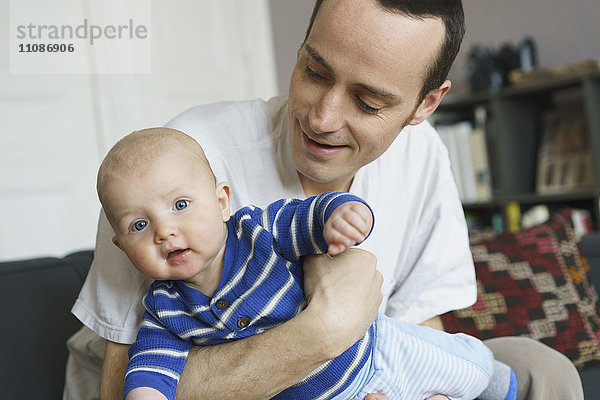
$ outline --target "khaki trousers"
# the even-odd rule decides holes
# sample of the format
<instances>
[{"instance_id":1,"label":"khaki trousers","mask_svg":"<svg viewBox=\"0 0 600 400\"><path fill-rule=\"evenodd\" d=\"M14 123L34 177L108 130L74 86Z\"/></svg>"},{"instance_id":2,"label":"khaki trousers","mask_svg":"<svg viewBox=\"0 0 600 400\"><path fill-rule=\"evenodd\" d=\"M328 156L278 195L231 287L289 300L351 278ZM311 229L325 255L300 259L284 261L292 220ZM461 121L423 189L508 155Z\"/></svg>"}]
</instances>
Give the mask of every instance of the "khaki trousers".
<instances>
[{"instance_id":1,"label":"khaki trousers","mask_svg":"<svg viewBox=\"0 0 600 400\"><path fill-rule=\"evenodd\" d=\"M584 400L583 389L579 375L573 364L566 356L543 344L532 339L521 337L501 337L483 341L493 353L496 359L503 362L512 367L517 378L518 386L517 396L519 400Z\"/></svg>"}]
</instances>

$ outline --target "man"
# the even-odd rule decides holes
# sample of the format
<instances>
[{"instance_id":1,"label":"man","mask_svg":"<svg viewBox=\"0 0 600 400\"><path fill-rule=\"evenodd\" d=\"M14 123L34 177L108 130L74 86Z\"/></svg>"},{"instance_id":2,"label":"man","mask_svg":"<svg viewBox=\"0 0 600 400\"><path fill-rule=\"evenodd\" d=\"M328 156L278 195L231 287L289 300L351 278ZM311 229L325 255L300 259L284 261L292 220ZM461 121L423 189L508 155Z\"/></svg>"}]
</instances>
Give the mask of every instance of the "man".
<instances>
[{"instance_id":1,"label":"man","mask_svg":"<svg viewBox=\"0 0 600 400\"><path fill-rule=\"evenodd\" d=\"M381 309L388 315L415 323L423 323L441 328L439 314L472 304L475 299L474 271L468 246L464 218L450 172L447 154L432 128L424 121L435 110L451 85L445 78L463 37L463 16L460 1L318 0L290 82L289 99L273 99L268 102L227 103L199 107L182 114L168 125L194 136L204 147L219 180L230 180L237 189L232 195L235 208L249 202L261 205L280 197L304 197L330 190L350 190L374 204L375 229L365 248L377 257L377 267L384 276L383 286L372 255L359 249L334 258L318 257L305 260L305 292L309 302L307 308L291 320L258 336L218 346L198 347L190 354L178 390L178 398L216 398L221 399L268 398L306 377L315 368L344 351L361 337L373 320L382 299ZM129 342L133 341L141 312L140 298L149 283L132 273L133 268L113 253L108 225L101 220L94 265L73 311L85 323L107 340L100 391L105 399L120 397ZM506 346L502 339L491 346L497 358L513 366L519 380L519 398L583 398L577 373L567 359L543 346L524 339ZM522 360L538 363L534 369ZM561 380L551 378L560 370Z\"/></svg>"}]
</instances>

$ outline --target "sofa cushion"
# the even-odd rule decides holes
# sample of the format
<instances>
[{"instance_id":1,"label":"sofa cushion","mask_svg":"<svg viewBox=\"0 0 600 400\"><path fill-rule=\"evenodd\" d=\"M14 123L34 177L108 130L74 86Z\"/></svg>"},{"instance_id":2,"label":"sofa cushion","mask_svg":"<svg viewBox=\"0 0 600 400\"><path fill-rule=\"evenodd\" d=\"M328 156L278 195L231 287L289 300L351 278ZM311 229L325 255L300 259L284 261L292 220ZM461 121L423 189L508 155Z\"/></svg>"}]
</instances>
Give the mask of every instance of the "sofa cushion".
<instances>
[{"instance_id":1,"label":"sofa cushion","mask_svg":"<svg viewBox=\"0 0 600 400\"><path fill-rule=\"evenodd\" d=\"M2 392L2 398L19 399L55 399L62 398L65 368L67 357L66 341L82 324L71 314L70 310L86 277L93 255L92 250L73 254L63 258L44 258L22 261L0 263L0 292L2 296L0 303L0 313L3 319L0 340L2 344L2 366L0 370L0 385Z\"/></svg>"},{"instance_id":2,"label":"sofa cushion","mask_svg":"<svg viewBox=\"0 0 600 400\"><path fill-rule=\"evenodd\" d=\"M536 339L561 352L571 359L578 369L600 362L600 350L598 342L600 331L597 306L598 296L590 279L589 266L580 253L580 238L574 233L570 210L566 209L554 214L548 222L516 234L480 235L471 237L471 247L476 269L478 296L476 303L471 307L445 314L441 317L447 332L464 332L483 339L501 336L526 336Z\"/></svg>"},{"instance_id":3,"label":"sofa cushion","mask_svg":"<svg viewBox=\"0 0 600 400\"><path fill-rule=\"evenodd\" d=\"M600 291L600 232L594 232L596 233L589 234L582 237L581 245L582 253L590 267L589 273L595 287L596 291Z\"/></svg>"}]
</instances>

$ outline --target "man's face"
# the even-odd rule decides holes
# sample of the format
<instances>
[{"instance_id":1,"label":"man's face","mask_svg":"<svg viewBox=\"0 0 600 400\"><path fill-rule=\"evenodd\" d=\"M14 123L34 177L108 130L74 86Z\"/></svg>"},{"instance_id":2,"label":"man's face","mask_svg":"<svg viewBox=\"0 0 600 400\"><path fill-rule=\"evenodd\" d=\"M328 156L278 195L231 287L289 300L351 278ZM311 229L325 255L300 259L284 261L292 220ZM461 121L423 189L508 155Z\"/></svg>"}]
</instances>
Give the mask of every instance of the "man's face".
<instances>
[{"instance_id":1,"label":"man's face","mask_svg":"<svg viewBox=\"0 0 600 400\"><path fill-rule=\"evenodd\" d=\"M326 0L319 11L309 36L300 51L291 80L289 94L290 138L293 156L305 191L309 193L316 188L332 190L347 190L358 169L379 157L391 144L405 125L419 123L422 119L413 117L420 106L417 102L427 67L432 61L443 40L445 27L440 19L413 19L383 10L372 0Z\"/></svg>"}]
</instances>

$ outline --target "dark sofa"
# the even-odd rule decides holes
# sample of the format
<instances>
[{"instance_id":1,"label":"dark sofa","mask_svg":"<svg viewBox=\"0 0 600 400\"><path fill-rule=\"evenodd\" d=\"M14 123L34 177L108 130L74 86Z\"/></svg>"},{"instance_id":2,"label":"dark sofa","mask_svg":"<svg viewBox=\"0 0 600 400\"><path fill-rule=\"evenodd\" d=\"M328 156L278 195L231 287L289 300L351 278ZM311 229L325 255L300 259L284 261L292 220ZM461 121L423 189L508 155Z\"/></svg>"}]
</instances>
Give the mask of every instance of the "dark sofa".
<instances>
[{"instance_id":1,"label":"dark sofa","mask_svg":"<svg viewBox=\"0 0 600 400\"><path fill-rule=\"evenodd\" d=\"M582 253L587 258L590 268L590 275L597 292L600 293L600 233L596 233L590 235L584 236L582 242ZM585 396L586 400L600 399L600 366L593 366L580 371L580 375L583 383Z\"/></svg>"},{"instance_id":2,"label":"dark sofa","mask_svg":"<svg viewBox=\"0 0 600 400\"><path fill-rule=\"evenodd\" d=\"M8 399L61 399L64 380L64 371L68 354L65 342L81 325L70 311L89 268L93 255L93 251L82 251L60 258L46 258L0 263L0 291L2 298L0 302L0 314L3 320L0 336L3 356L0 368L0 387L3 393L0 397ZM583 254L587 257L596 288L600 293L600 233L583 237ZM600 366L586 368L580 372L587 400L600 398Z\"/></svg>"},{"instance_id":3,"label":"dark sofa","mask_svg":"<svg viewBox=\"0 0 600 400\"><path fill-rule=\"evenodd\" d=\"M21 261L0 263L0 314L3 320L0 332L0 341L2 348L2 359L0 369L0 399L39 399L50 400L62 398L64 375L68 352L66 346L66 340L82 326L70 311L84 281L93 257L93 251L82 251L60 258L41 258Z\"/></svg>"}]
</instances>

